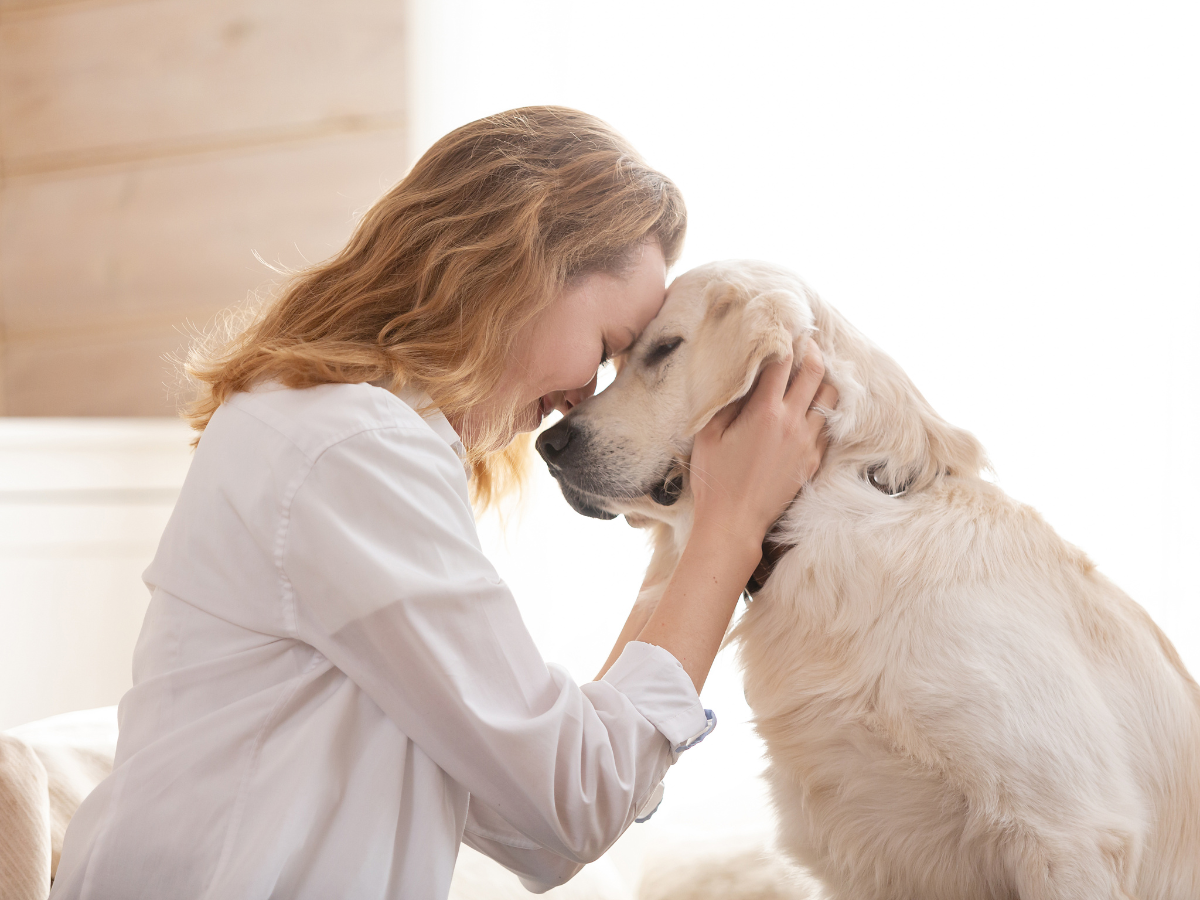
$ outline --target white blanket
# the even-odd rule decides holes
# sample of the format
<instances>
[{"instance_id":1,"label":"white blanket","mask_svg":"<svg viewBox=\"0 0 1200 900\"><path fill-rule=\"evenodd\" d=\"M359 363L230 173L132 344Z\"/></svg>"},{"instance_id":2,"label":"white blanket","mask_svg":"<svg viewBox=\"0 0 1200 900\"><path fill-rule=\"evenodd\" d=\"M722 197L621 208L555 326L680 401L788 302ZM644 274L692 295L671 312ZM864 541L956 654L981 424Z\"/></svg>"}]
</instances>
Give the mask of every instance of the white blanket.
<instances>
[{"instance_id":1,"label":"white blanket","mask_svg":"<svg viewBox=\"0 0 1200 900\"><path fill-rule=\"evenodd\" d=\"M65 829L78 804L111 771L117 736L116 706L61 715L13 728L0 737L0 900L45 900L60 857Z\"/></svg>"}]
</instances>

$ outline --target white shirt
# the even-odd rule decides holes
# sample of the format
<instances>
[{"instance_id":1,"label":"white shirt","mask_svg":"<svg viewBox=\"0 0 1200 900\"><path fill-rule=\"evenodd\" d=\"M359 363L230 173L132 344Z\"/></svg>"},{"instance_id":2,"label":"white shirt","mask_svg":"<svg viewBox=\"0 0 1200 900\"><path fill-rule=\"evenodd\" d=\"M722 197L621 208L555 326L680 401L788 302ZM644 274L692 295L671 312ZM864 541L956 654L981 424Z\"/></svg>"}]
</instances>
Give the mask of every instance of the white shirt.
<instances>
[{"instance_id":1,"label":"white shirt","mask_svg":"<svg viewBox=\"0 0 1200 900\"><path fill-rule=\"evenodd\" d=\"M509 591L480 550L457 435L439 412L419 416L408 403L378 387L360 383L295 390L273 386L238 394L218 409L207 428L145 581L153 594L134 656L134 687L122 698L115 770L85 801L71 822L52 894L54 900L305 898L446 898L460 839L505 864L538 891L562 882L605 851L648 802L676 753L711 728L690 680L674 657L660 648L633 641L602 681L577 686L565 671L541 660Z\"/></svg>"}]
</instances>

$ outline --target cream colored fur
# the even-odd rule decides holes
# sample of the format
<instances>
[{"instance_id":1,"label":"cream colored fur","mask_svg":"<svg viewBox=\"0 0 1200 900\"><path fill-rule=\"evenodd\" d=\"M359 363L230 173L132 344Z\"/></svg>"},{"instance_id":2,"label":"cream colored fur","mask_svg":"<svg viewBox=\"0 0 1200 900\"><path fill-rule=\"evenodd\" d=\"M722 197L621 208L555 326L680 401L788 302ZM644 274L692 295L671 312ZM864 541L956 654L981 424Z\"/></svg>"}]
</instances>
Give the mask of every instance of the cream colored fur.
<instances>
[{"instance_id":1,"label":"cream colored fur","mask_svg":"<svg viewBox=\"0 0 1200 900\"><path fill-rule=\"evenodd\" d=\"M1195 900L1200 897L1200 692L1171 645L1143 610L1096 570L1084 553L1062 540L1037 514L980 476L986 461L977 440L938 417L899 367L791 274L766 264L734 262L694 269L674 282L661 312L622 363L611 388L572 411L582 463L559 477L591 505L656 529L653 568L663 577L672 570L691 526L690 491L666 507L646 495L655 478L687 468L693 435L718 408L748 392L763 362L814 337L841 399L828 421L832 442L821 469L778 525L779 536L793 545L735 629L749 702L769 756L768 778L779 815L780 846L822 880L831 898L1086 900ZM679 347L654 361L646 354L676 337ZM643 595L652 604L661 586Z\"/></svg>"}]
</instances>

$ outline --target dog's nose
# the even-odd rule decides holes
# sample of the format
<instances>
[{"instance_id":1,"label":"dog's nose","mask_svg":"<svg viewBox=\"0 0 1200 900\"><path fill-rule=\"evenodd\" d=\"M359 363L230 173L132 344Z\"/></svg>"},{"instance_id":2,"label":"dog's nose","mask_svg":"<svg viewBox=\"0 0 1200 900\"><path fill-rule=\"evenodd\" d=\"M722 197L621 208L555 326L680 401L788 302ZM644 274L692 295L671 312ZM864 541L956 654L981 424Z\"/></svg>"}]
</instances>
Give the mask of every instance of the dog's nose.
<instances>
[{"instance_id":1,"label":"dog's nose","mask_svg":"<svg viewBox=\"0 0 1200 900\"><path fill-rule=\"evenodd\" d=\"M542 433L537 439L535 445L537 450L547 464L554 466L561 460L567 448L572 436L572 427L570 421L564 418L553 426Z\"/></svg>"}]
</instances>

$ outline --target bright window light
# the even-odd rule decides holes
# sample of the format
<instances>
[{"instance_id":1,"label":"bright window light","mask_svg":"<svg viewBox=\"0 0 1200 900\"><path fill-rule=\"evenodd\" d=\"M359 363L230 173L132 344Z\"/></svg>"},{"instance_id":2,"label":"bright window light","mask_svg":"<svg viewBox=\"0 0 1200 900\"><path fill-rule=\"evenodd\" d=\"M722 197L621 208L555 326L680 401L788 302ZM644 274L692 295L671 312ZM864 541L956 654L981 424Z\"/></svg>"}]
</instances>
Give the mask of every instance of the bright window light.
<instances>
[{"instance_id":1,"label":"bright window light","mask_svg":"<svg viewBox=\"0 0 1200 900\"><path fill-rule=\"evenodd\" d=\"M615 2L592 4L428 0L416 3L414 151L467 120L515 106L548 102L577 107L604 117L682 187L690 209L689 238L679 271L715 258L756 257L787 265L902 364L938 411L985 442L1001 486L1038 510L1154 616L1200 676L1200 580L1197 576L1200 438L1200 153L1200 8L1195 3L811 3ZM620 522L592 522L571 513L548 478L541 480L519 530L487 538L547 657L565 663L580 680L593 676L632 601L647 556L640 536ZM678 827L739 828L760 812L754 753L735 671L725 660L706 691L727 735L677 768L661 816Z\"/></svg>"}]
</instances>

